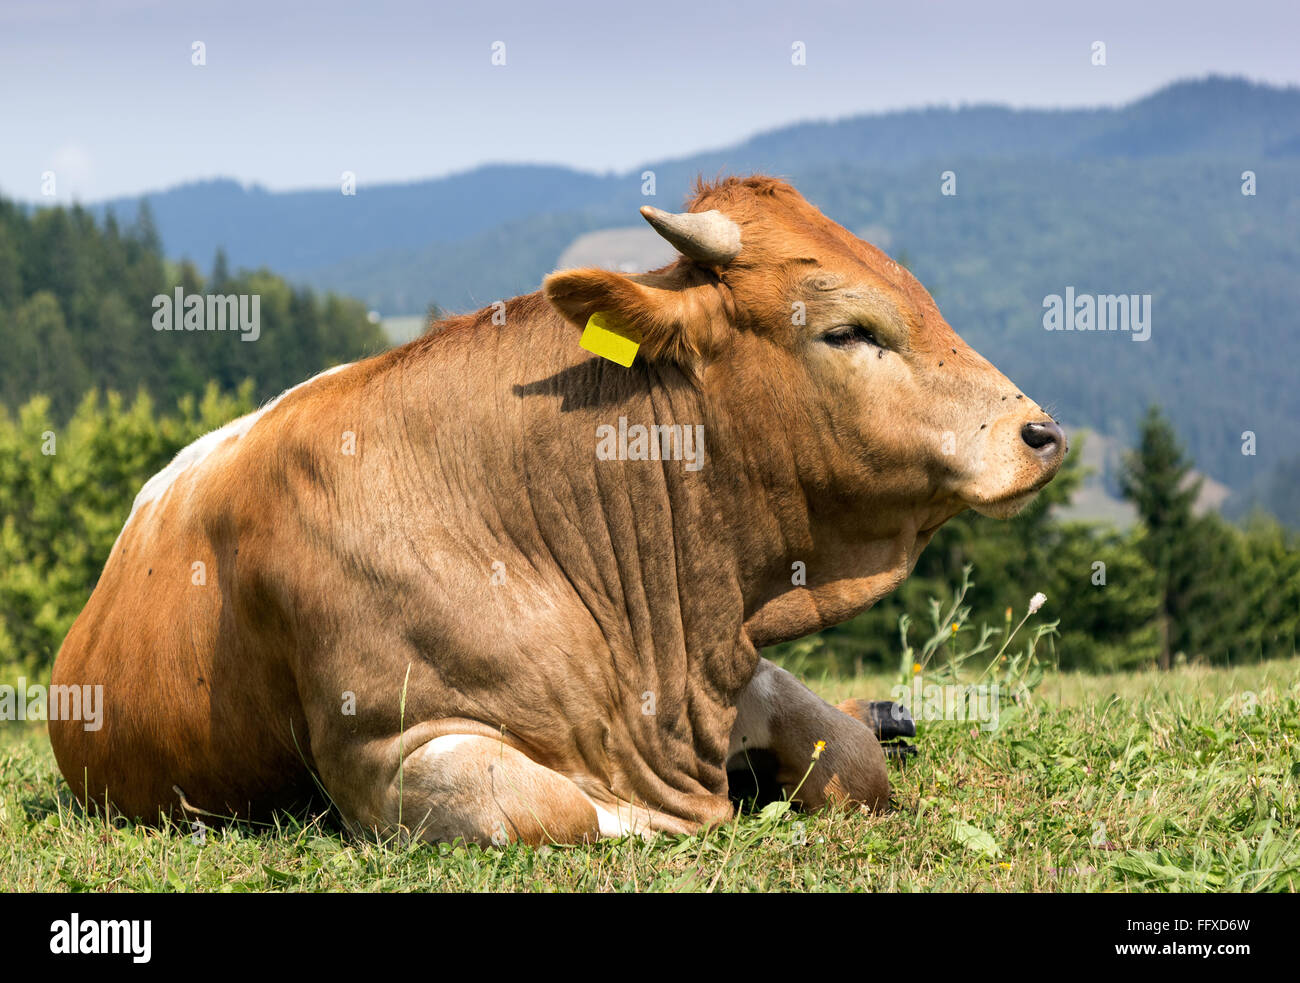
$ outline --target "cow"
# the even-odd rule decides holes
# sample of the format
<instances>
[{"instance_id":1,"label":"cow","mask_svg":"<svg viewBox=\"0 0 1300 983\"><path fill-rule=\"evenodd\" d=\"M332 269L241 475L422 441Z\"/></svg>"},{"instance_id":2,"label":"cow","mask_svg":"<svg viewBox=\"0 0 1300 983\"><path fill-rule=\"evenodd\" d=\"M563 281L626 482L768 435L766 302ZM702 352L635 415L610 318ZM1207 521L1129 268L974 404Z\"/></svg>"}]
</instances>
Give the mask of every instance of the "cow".
<instances>
[{"instance_id":1,"label":"cow","mask_svg":"<svg viewBox=\"0 0 1300 983\"><path fill-rule=\"evenodd\" d=\"M734 816L728 776L765 760L769 778L801 807L888 808L890 787L881 740L908 724L864 699L831 707L759 651L851 619L901 583L939 527L965 509L1008 518L1053 477L1066 454L1065 436L1050 416L957 336L910 272L824 215L785 181L754 175L698 183L686 212L640 211L680 255L671 265L640 275L590 268L552 272L537 292L443 321L409 344L324 373L193 444L141 489L90 599L60 648L53 683L104 686L102 727L52 720L49 735L62 773L81 802L151 822L190 811L253 818L326 795L349 828L377 835L479 843L573 843L632 833L691 833ZM579 341L596 314L637 348L628 367L588 351ZM625 440L639 426L663 441Z\"/></svg>"}]
</instances>

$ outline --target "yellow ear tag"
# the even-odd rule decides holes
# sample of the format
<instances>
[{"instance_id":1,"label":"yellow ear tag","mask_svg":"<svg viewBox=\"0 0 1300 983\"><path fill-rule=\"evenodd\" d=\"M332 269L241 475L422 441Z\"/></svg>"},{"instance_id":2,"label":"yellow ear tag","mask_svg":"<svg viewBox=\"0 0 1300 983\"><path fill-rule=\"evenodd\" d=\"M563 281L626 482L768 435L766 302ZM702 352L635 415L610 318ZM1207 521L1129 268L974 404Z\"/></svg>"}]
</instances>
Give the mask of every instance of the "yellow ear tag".
<instances>
[{"instance_id":1,"label":"yellow ear tag","mask_svg":"<svg viewBox=\"0 0 1300 983\"><path fill-rule=\"evenodd\" d=\"M580 340L580 346L586 350L625 367L631 366L641 343L642 337L635 327L609 313L597 312L590 316Z\"/></svg>"}]
</instances>

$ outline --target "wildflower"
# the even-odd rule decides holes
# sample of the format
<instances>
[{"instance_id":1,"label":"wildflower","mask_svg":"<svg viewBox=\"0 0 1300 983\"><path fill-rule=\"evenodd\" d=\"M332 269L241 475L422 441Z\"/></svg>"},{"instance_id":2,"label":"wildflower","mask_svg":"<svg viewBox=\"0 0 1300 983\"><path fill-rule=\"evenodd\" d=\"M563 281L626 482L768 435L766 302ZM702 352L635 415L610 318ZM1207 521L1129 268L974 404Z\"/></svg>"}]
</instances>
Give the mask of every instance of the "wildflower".
<instances>
[{"instance_id":1,"label":"wildflower","mask_svg":"<svg viewBox=\"0 0 1300 983\"><path fill-rule=\"evenodd\" d=\"M1045 594L1039 592L1034 594L1030 601L1028 613L1031 615L1036 613L1043 605L1047 599Z\"/></svg>"},{"instance_id":2,"label":"wildflower","mask_svg":"<svg viewBox=\"0 0 1300 983\"><path fill-rule=\"evenodd\" d=\"M914 663L912 669L914 675L920 673L922 669L921 663Z\"/></svg>"},{"instance_id":3,"label":"wildflower","mask_svg":"<svg viewBox=\"0 0 1300 983\"><path fill-rule=\"evenodd\" d=\"M1005 620L1010 621L1013 615L1013 611L1011 607L1007 606L1005 613Z\"/></svg>"},{"instance_id":4,"label":"wildflower","mask_svg":"<svg viewBox=\"0 0 1300 983\"><path fill-rule=\"evenodd\" d=\"M1012 864L1008 862L999 862L998 866L1005 870L1012 870Z\"/></svg>"},{"instance_id":5,"label":"wildflower","mask_svg":"<svg viewBox=\"0 0 1300 983\"><path fill-rule=\"evenodd\" d=\"M960 627L959 623L955 622L951 625L951 629L954 634L958 632Z\"/></svg>"},{"instance_id":6,"label":"wildflower","mask_svg":"<svg viewBox=\"0 0 1300 983\"><path fill-rule=\"evenodd\" d=\"M825 740L820 740L816 742L812 756L813 761L817 760L825 749Z\"/></svg>"}]
</instances>

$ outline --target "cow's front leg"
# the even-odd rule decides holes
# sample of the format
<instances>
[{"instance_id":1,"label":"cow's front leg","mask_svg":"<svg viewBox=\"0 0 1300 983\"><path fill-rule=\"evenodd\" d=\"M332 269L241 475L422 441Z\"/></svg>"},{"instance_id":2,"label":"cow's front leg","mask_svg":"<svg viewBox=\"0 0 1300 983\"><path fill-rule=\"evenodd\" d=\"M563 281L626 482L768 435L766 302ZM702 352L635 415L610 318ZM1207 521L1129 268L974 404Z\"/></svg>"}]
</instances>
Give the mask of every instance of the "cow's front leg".
<instances>
[{"instance_id":1,"label":"cow's front leg","mask_svg":"<svg viewBox=\"0 0 1300 983\"><path fill-rule=\"evenodd\" d=\"M529 845L585 843L621 830L601 831L603 823L595 805L568 777L539 764L499 738L482 733L453 731L457 721L432 721L390 738L350 749L345 768L323 775L331 797L356 829L450 843L459 839L484 846L521 842Z\"/></svg>"},{"instance_id":2,"label":"cow's front leg","mask_svg":"<svg viewBox=\"0 0 1300 983\"><path fill-rule=\"evenodd\" d=\"M865 711L849 700L841 709L827 704L791 674L762 658L750 683L741 694L729 749L727 767L733 799L757 795L760 802L786 795L807 809L818 809L828 802L858 803L876 811L888 807L889 787L884 753L877 735L879 727L871 725L870 703ZM814 761L819 742L825 743ZM881 708L887 719L894 714Z\"/></svg>"}]
</instances>

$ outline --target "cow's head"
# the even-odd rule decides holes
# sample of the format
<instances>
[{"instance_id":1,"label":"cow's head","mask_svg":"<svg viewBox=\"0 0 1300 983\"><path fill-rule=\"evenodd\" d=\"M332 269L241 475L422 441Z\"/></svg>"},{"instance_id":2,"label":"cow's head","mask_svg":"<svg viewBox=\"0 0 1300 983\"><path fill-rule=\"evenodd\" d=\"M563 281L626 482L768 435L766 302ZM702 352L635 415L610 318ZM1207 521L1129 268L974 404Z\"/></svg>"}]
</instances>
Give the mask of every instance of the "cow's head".
<instances>
[{"instance_id":1,"label":"cow's head","mask_svg":"<svg viewBox=\"0 0 1300 983\"><path fill-rule=\"evenodd\" d=\"M556 272L545 283L546 298L570 321L581 326L594 311L609 312L633 324L643 336L641 354L650 360L673 361L690 370L704 387L744 411L747 401L768 427L795 435L789 444L811 506L859 517L861 533L889 535L902 519L927 532L966 506L995 517L1011 516L1056 474L1066 453L1065 435L1046 412L961 339L945 321L929 294L906 269L822 214L787 183L756 176L700 188L687 213L673 214L643 207L643 216L684 258L656 273L630 276L593 269Z\"/></svg>"}]
</instances>

